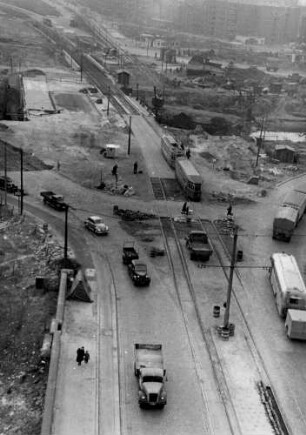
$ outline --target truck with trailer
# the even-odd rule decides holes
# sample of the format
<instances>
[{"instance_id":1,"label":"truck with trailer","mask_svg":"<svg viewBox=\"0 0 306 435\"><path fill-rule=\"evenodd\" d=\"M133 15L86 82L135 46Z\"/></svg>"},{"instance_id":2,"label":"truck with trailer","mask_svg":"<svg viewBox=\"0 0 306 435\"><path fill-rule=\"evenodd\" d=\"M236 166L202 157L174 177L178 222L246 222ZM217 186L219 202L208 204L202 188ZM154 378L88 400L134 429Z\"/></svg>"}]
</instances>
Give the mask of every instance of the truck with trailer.
<instances>
[{"instance_id":1,"label":"truck with trailer","mask_svg":"<svg viewBox=\"0 0 306 435\"><path fill-rule=\"evenodd\" d=\"M61 211L65 210L67 208L67 204L64 201L64 197L51 191L44 191L39 194L43 197L43 203L46 204L55 209Z\"/></svg>"},{"instance_id":2,"label":"truck with trailer","mask_svg":"<svg viewBox=\"0 0 306 435\"><path fill-rule=\"evenodd\" d=\"M208 236L205 231L191 231L186 238L186 246L188 250L189 248L190 254L190 260L197 260L207 261L213 253L213 249Z\"/></svg>"},{"instance_id":3,"label":"truck with trailer","mask_svg":"<svg viewBox=\"0 0 306 435\"><path fill-rule=\"evenodd\" d=\"M166 371L164 367L162 348L162 344L144 344L136 343L134 346L134 373L138 380L138 401L140 408L150 407L148 408L164 408L167 402L167 395L165 387L166 377Z\"/></svg>"}]
</instances>

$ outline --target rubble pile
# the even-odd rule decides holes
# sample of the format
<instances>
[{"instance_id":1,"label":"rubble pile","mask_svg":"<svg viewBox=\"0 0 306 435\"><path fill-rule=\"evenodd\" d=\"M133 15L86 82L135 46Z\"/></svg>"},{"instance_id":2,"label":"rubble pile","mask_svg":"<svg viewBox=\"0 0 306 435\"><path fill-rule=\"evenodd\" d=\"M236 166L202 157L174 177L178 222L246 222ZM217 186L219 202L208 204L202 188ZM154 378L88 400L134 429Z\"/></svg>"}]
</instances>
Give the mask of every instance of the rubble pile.
<instances>
[{"instance_id":1,"label":"rubble pile","mask_svg":"<svg viewBox=\"0 0 306 435\"><path fill-rule=\"evenodd\" d=\"M2 405L0 411L0 433L29 434L33 435L40 434L41 423L48 372L48 364L41 361L40 356L40 351L46 329L48 328L56 310L58 283L57 272L54 268L54 259L63 255L62 249L57 242L53 240L46 226L38 225L28 217L16 216L7 221L7 225L0 228L0 243L1 247L0 266L1 285L0 290L1 303L0 310L0 346L2 350L0 377L0 388L2 399ZM39 276L45 277L43 287L38 287L36 279Z\"/></svg>"},{"instance_id":2,"label":"rubble pile","mask_svg":"<svg viewBox=\"0 0 306 435\"><path fill-rule=\"evenodd\" d=\"M135 211L127 209L121 209L117 206L114 206L113 210L113 214L119 216L124 220L131 221L137 220L139 221L156 218L156 215L152 214L145 213L140 211Z\"/></svg>"}]
</instances>

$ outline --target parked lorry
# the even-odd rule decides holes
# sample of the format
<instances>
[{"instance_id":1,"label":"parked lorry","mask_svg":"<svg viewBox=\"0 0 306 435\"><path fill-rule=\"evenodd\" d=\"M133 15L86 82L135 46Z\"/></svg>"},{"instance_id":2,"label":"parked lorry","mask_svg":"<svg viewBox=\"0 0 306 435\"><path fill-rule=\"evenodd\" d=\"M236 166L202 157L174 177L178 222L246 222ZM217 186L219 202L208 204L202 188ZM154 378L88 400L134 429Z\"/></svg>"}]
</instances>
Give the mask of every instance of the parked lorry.
<instances>
[{"instance_id":1,"label":"parked lorry","mask_svg":"<svg viewBox=\"0 0 306 435\"><path fill-rule=\"evenodd\" d=\"M15 185L10 177L0 176L0 189L2 190L6 190L7 193L13 193L15 196L20 189Z\"/></svg>"},{"instance_id":2,"label":"parked lorry","mask_svg":"<svg viewBox=\"0 0 306 435\"><path fill-rule=\"evenodd\" d=\"M138 379L139 386L138 399L139 406L142 408L147 407L163 408L167 402L167 395L165 387L166 377L166 371L164 367L162 349L162 344L142 344L136 343L134 347L134 371L135 375Z\"/></svg>"},{"instance_id":3,"label":"parked lorry","mask_svg":"<svg viewBox=\"0 0 306 435\"><path fill-rule=\"evenodd\" d=\"M294 208L285 206L285 207L282 206L278 208L273 221L273 234L272 238L288 242L290 242L292 236L299 220L299 215L298 211Z\"/></svg>"},{"instance_id":4,"label":"parked lorry","mask_svg":"<svg viewBox=\"0 0 306 435\"><path fill-rule=\"evenodd\" d=\"M287 335L290 339L305 340L306 340L306 311L302 310L288 309L285 324L286 331Z\"/></svg>"},{"instance_id":5,"label":"parked lorry","mask_svg":"<svg viewBox=\"0 0 306 435\"><path fill-rule=\"evenodd\" d=\"M50 191L44 191L39 194L43 197L43 202L51 207L55 208L57 210L65 210L67 206L62 195L56 194L54 192Z\"/></svg>"},{"instance_id":6,"label":"parked lorry","mask_svg":"<svg viewBox=\"0 0 306 435\"><path fill-rule=\"evenodd\" d=\"M191 231L186 238L186 246L190 251L190 259L193 260L199 259L197 260L208 261L213 252L213 249L208 236L205 231Z\"/></svg>"},{"instance_id":7,"label":"parked lorry","mask_svg":"<svg viewBox=\"0 0 306 435\"><path fill-rule=\"evenodd\" d=\"M125 242L124 243L122 253L122 258L123 264L128 265L133 260L139 259L139 256L137 251L135 247L135 242L133 241L127 241Z\"/></svg>"}]
</instances>

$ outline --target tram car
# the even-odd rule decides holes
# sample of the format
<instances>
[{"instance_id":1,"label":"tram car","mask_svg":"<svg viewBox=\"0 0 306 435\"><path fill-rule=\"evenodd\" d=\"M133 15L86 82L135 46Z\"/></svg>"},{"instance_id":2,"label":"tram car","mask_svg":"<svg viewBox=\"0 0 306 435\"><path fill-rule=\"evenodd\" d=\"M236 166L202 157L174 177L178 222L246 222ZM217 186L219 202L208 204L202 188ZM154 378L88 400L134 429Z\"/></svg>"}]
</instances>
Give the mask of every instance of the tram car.
<instances>
[{"instance_id":1,"label":"tram car","mask_svg":"<svg viewBox=\"0 0 306 435\"><path fill-rule=\"evenodd\" d=\"M183 146L177 143L176 141L171 135L167 134L168 135L163 135L161 139L161 151L165 159L171 168L175 169L175 162L178 157L182 157L185 155Z\"/></svg>"},{"instance_id":2,"label":"tram car","mask_svg":"<svg viewBox=\"0 0 306 435\"><path fill-rule=\"evenodd\" d=\"M176 177L184 192L187 198L194 201L200 201L201 197L202 183L202 179L200 175L194 166L191 161L186 158L177 158L175 161L175 169Z\"/></svg>"}]
</instances>

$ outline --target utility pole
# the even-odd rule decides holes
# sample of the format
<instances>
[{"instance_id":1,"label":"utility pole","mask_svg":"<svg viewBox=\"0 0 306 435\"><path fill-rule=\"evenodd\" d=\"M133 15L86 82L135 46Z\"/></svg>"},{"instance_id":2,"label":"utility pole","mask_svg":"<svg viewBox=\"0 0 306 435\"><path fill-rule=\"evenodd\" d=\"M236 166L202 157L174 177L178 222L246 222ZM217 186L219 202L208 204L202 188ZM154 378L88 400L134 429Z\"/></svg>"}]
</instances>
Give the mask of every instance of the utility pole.
<instances>
[{"instance_id":1,"label":"utility pole","mask_svg":"<svg viewBox=\"0 0 306 435\"><path fill-rule=\"evenodd\" d=\"M109 115L109 111L110 99L110 86L108 86L108 94L107 109L107 117Z\"/></svg>"},{"instance_id":2,"label":"utility pole","mask_svg":"<svg viewBox=\"0 0 306 435\"><path fill-rule=\"evenodd\" d=\"M7 145L8 144L4 143L4 201L5 207L7 204Z\"/></svg>"},{"instance_id":3,"label":"utility pole","mask_svg":"<svg viewBox=\"0 0 306 435\"><path fill-rule=\"evenodd\" d=\"M129 124L128 139L128 155L130 155L131 141L131 124L132 116L129 116Z\"/></svg>"},{"instance_id":4,"label":"utility pole","mask_svg":"<svg viewBox=\"0 0 306 435\"><path fill-rule=\"evenodd\" d=\"M255 167L257 167L259 158L260 150L261 150L262 140L263 133L265 121L266 120L264 116L261 121L260 131L260 135L257 139L256 137L257 145L257 154L256 158Z\"/></svg>"},{"instance_id":5,"label":"utility pole","mask_svg":"<svg viewBox=\"0 0 306 435\"><path fill-rule=\"evenodd\" d=\"M224 317L223 329L228 329L229 323L230 306L231 300L232 287L233 277L236 259L236 251L238 235L237 226L235 226L234 231L233 249L232 254L230 269L230 274L228 283L227 298L225 310Z\"/></svg>"},{"instance_id":6,"label":"utility pole","mask_svg":"<svg viewBox=\"0 0 306 435\"><path fill-rule=\"evenodd\" d=\"M81 53L80 64L80 72L81 76L80 78L82 83L83 75L83 53Z\"/></svg>"},{"instance_id":7,"label":"utility pole","mask_svg":"<svg viewBox=\"0 0 306 435\"><path fill-rule=\"evenodd\" d=\"M68 249L68 211L69 207L66 203L65 212L65 230L64 247L64 263L65 267L67 267Z\"/></svg>"},{"instance_id":8,"label":"utility pole","mask_svg":"<svg viewBox=\"0 0 306 435\"><path fill-rule=\"evenodd\" d=\"M20 148L20 172L21 170L20 177L20 184L21 188L20 197L20 215L24 214L23 213L23 198L24 194L23 187L23 150L24 149Z\"/></svg>"}]
</instances>

